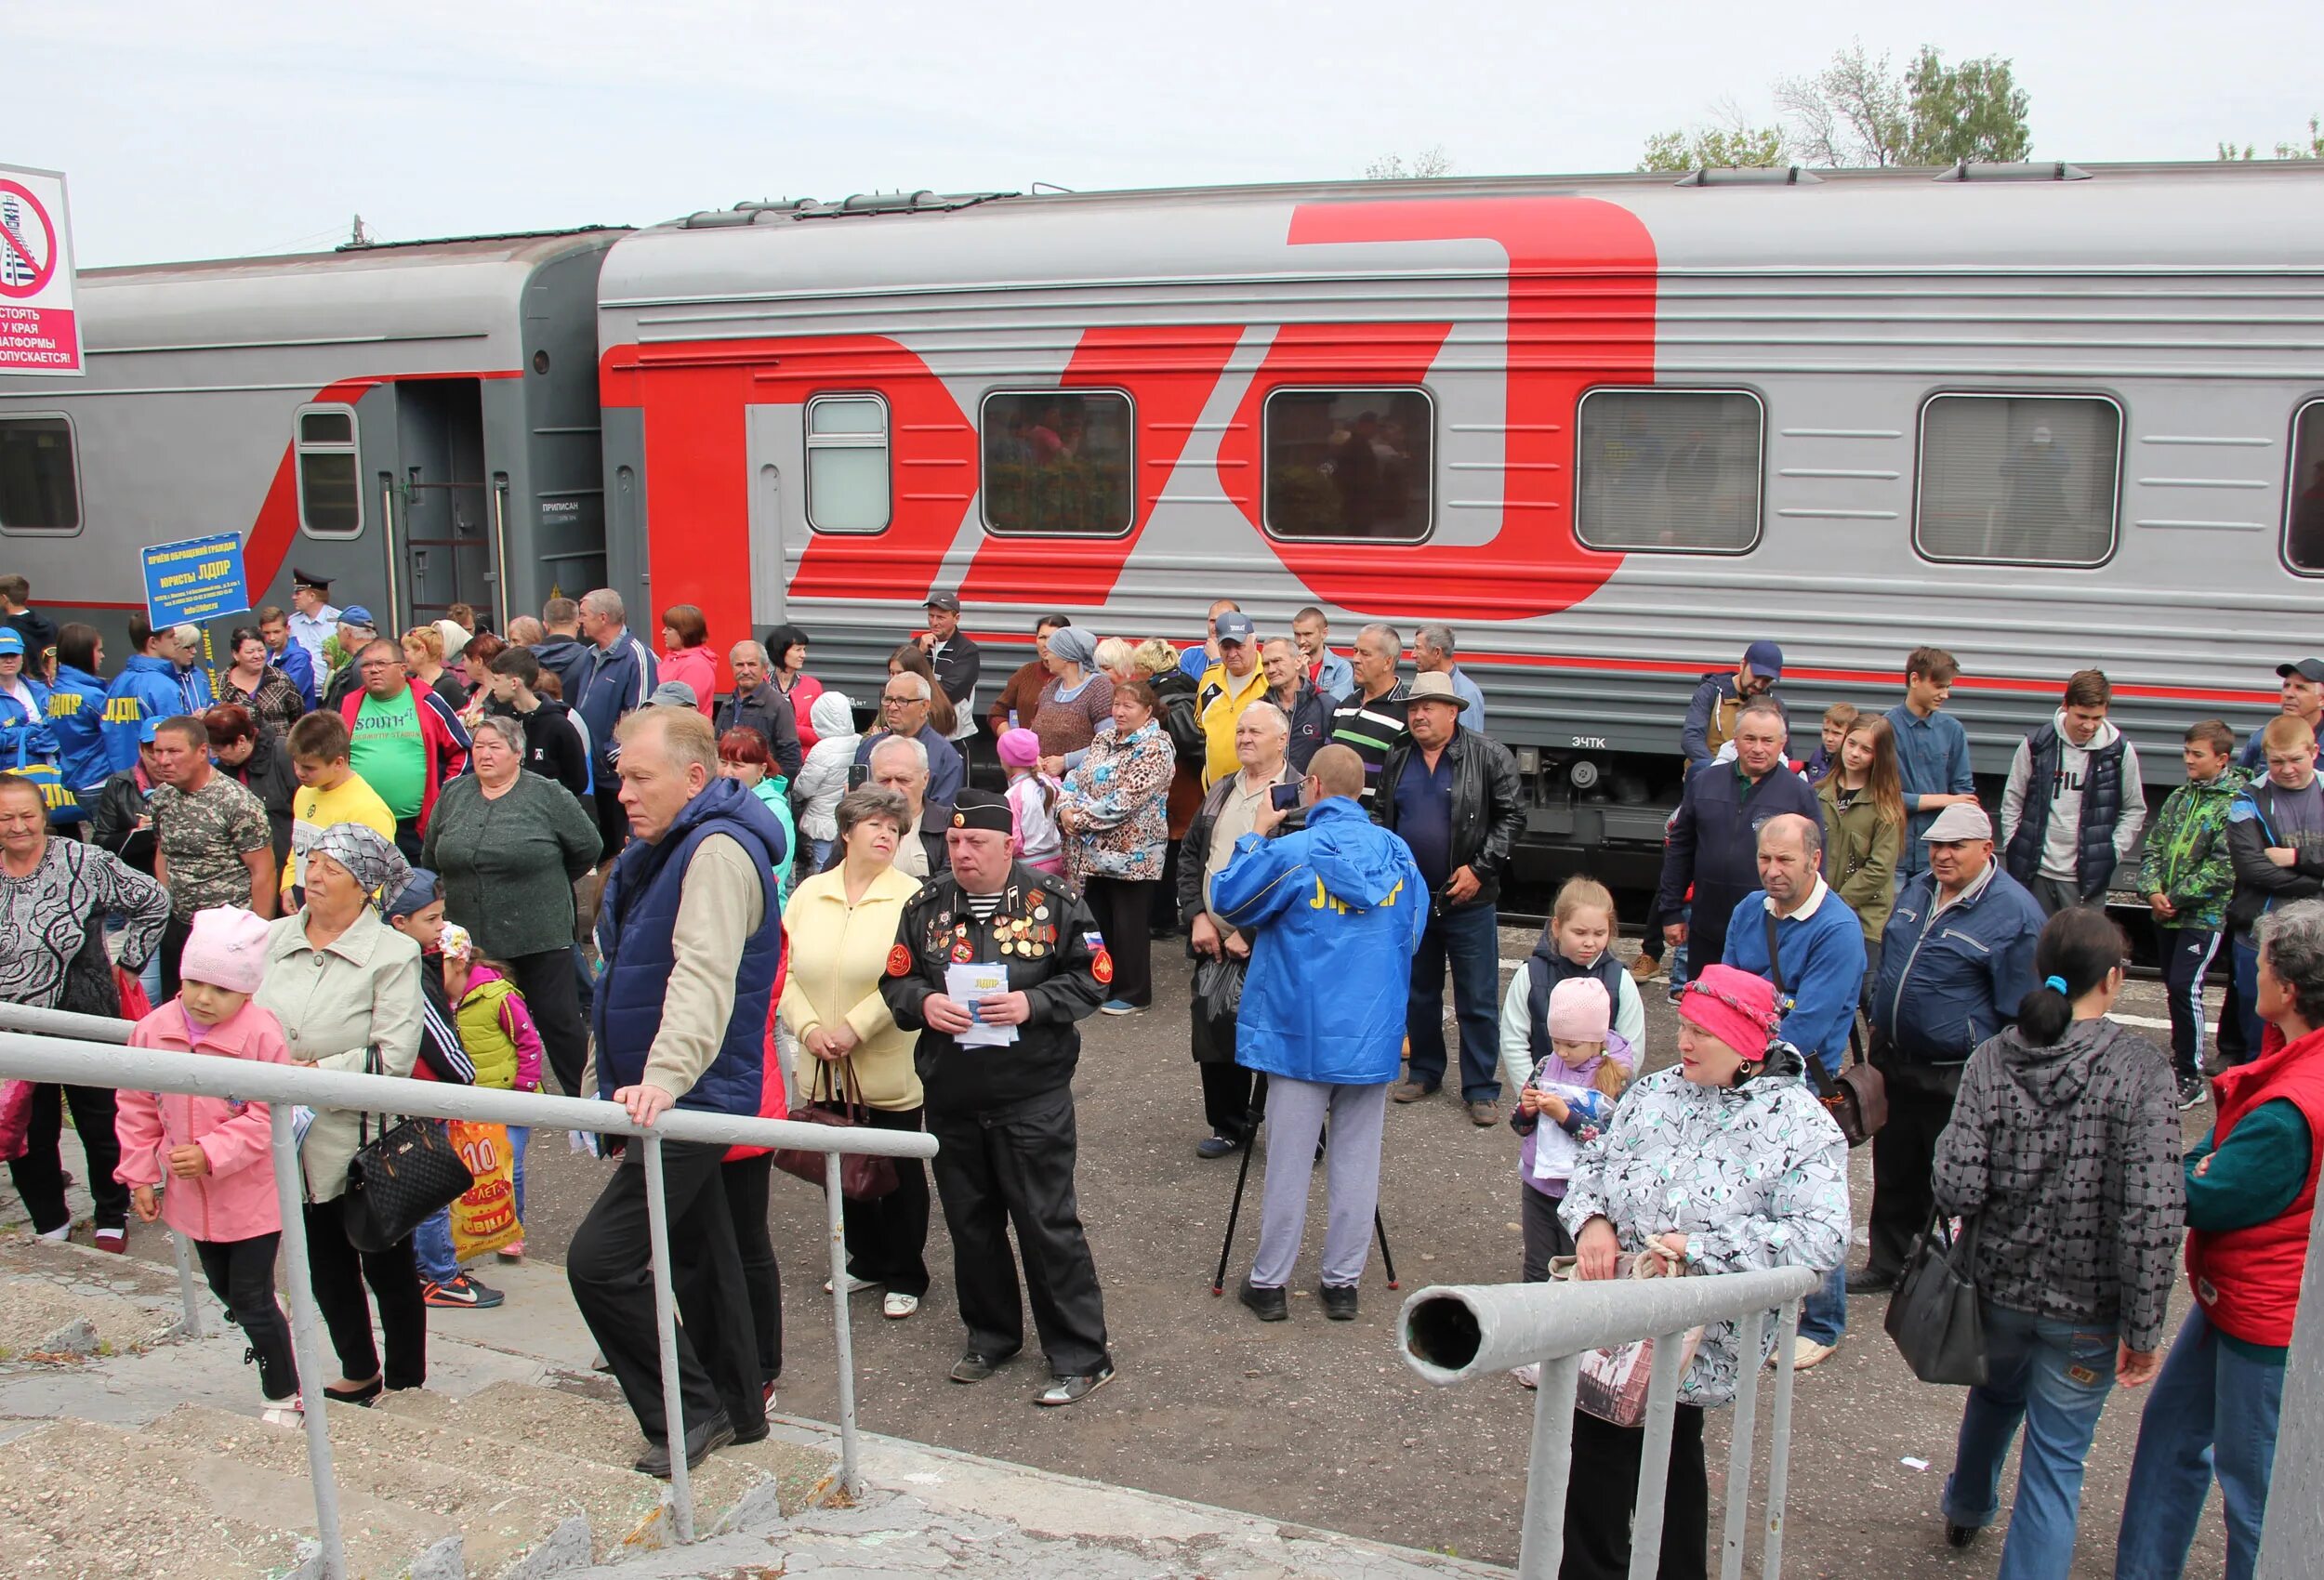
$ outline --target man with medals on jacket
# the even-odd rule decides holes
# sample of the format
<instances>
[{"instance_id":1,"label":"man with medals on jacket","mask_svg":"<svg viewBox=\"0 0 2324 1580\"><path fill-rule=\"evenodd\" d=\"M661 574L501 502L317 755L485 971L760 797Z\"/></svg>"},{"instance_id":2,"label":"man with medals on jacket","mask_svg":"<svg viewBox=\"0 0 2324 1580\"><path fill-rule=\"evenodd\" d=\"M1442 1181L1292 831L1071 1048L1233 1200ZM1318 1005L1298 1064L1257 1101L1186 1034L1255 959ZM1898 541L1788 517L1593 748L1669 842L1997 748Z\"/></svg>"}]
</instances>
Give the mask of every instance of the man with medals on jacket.
<instances>
[{"instance_id":1,"label":"man with medals on jacket","mask_svg":"<svg viewBox=\"0 0 2324 1580\"><path fill-rule=\"evenodd\" d=\"M948 817L945 836L952 871L930 879L905 907L880 988L898 1026L919 1034L915 1060L926 1092L928 1127L941 1144L932 1169L956 1255L956 1294L967 1332L966 1349L950 1379L964 1384L982 1382L1023 1347L1023 1322L1016 1261L1007 1237L1012 1224L1021 1248L1037 1331L1054 1378L1034 1402L1050 1407L1074 1403L1113 1378L1100 1286L1075 1199L1076 1115L1071 1084L1081 1041L1075 1023L1096 1011L1113 977L1113 966L1089 909L1051 876L1011 860L1011 809L1002 796L964 788Z\"/></svg>"}]
</instances>

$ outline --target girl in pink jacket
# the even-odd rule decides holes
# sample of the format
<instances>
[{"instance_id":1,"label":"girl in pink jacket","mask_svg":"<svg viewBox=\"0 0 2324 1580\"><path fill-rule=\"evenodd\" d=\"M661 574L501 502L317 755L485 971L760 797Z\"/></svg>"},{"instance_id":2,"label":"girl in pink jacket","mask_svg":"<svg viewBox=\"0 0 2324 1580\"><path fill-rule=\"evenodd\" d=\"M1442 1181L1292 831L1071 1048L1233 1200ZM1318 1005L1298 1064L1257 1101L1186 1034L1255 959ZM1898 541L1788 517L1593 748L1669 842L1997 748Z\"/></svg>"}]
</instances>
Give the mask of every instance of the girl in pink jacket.
<instances>
[{"instance_id":1,"label":"girl in pink jacket","mask_svg":"<svg viewBox=\"0 0 2324 1580\"><path fill-rule=\"evenodd\" d=\"M116 1128L122 1152L115 1178L132 1187L132 1205L143 1223L161 1219L192 1242L211 1289L229 1309L249 1342L245 1359L257 1362L269 1422L288 1426L301 1420L301 1402L289 1328L273 1293L281 1224L271 1144L270 1105L215 1097L123 1091L118 1096ZM135 1047L275 1063L291 1062L284 1034L274 1015L248 1003L263 974L268 923L245 909L221 906L196 914L183 955L180 994L138 1022L127 1040Z\"/></svg>"}]
</instances>

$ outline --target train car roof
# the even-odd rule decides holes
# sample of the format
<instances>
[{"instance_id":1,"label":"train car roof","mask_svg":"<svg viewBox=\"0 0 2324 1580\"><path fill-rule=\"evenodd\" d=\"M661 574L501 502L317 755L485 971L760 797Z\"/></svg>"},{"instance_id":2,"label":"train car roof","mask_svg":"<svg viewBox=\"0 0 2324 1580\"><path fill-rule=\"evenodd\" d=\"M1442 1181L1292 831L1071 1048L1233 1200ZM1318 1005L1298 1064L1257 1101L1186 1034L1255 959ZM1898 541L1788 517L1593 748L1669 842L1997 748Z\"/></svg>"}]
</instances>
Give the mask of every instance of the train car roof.
<instances>
[{"instance_id":1,"label":"train car roof","mask_svg":"<svg viewBox=\"0 0 2324 1580\"><path fill-rule=\"evenodd\" d=\"M1814 171L1655 173L1316 183L1087 192L891 194L822 204L802 199L703 213L638 231L614 246L601 278L601 304L612 309L782 296L1136 281L1164 283L1356 272L1378 277L1384 264L1379 252L1285 246L1286 212L1296 204L1419 200L1496 202L1565 195L1615 203L1644 223L1663 272L1761 270L1788 274L1996 272L2324 272L2324 165L2300 160ZM1421 272L1459 271L1468 255L1444 251L1412 259Z\"/></svg>"},{"instance_id":2,"label":"train car roof","mask_svg":"<svg viewBox=\"0 0 2324 1580\"><path fill-rule=\"evenodd\" d=\"M93 355L129 351L190 351L360 340L437 340L513 330L523 309L523 294L538 268L576 254L601 253L627 231L624 228L592 227L578 230L350 246L334 251L125 266L80 270L76 282L85 347Z\"/></svg>"}]
</instances>

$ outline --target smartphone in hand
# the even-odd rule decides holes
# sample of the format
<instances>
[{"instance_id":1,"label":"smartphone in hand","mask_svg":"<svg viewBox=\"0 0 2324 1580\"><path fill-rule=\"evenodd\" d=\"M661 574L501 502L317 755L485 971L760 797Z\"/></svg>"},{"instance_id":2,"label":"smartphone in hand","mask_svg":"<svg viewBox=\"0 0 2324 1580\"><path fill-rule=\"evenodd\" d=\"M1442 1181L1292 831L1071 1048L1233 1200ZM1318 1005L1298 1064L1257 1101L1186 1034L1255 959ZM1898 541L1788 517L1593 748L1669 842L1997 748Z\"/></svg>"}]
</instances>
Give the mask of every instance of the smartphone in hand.
<instances>
[{"instance_id":1,"label":"smartphone in hand","mask_svg":"<svg viewBox=\"0 0 2324 1580\"><path fill-rule=\"evenodd\" d=\"M1270 792L1270 805L1276 810L1288 811L1298 808L1301 785L1294 783L1273 785Z\"/></svg>"}]
</instances>

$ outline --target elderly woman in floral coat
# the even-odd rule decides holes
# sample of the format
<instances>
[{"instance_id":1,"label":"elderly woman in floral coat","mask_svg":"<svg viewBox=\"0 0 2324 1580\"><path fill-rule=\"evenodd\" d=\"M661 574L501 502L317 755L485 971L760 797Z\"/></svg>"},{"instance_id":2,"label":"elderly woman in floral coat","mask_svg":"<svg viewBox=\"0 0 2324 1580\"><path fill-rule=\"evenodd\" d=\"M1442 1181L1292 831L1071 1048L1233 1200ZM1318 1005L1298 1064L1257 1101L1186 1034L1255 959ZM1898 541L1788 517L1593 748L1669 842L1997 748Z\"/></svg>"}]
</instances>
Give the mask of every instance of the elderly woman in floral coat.
<instances>
[{"instance_id":1,"label":"elderly woman in floral coat","mask_svg":"<svg viewBox=\"0 0 2324 1580\"><path fill-rule=\"evenodd\" d=\"M1152 994L1149 919L1155 892L1163 876L1168 836L1166 809L1175 765L1175 751L1157 718L1155 692L1146 683L1131 681L1115 687L1109 723L1101 728L1079 763L1065 778L1054 810L1067 839L1068 876L1081 886L1115 965L1114 996L1101 1007L1106 1014L1130 1014L1149 1007Z\"/></svg>"},{"instance_id":2,"label":"elderly woman in floral coat","mask_svg":"<svg viewBox=\"0 0 2324 1580\"><path fill-rule=\"evenodd\" d=\"M1777 1013L1771 983L1734 968L1711 964L1689 983L1680 1001L1679 1064L1639 1078L1622 1097L1602 1139L1583 1152L1560 1212L1577 1242L1578 1277L1617 1277L1628 1257L1644 1256L1662 1273L1718 1273L1791 1265L1826 1272L1844 1257L1851 1226L1843 1135L1805 1082L1800 1054L1776 1037ZM1742 1355L1736 1323L1710 1324L1679 1381L1658 1573L1663 1580L1697 1580L1707 1573L1708 1488L1702 1440L1705 1409L1733 1402L1743 1367L1763 1364L1776 1324L1765 1323L1759 1354ZM1644 1428L1622 1428L1576 1411L1562 1580L1620 1580L1630 1573L1631 1526Z\"/></svg>"}]
</instances>

